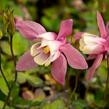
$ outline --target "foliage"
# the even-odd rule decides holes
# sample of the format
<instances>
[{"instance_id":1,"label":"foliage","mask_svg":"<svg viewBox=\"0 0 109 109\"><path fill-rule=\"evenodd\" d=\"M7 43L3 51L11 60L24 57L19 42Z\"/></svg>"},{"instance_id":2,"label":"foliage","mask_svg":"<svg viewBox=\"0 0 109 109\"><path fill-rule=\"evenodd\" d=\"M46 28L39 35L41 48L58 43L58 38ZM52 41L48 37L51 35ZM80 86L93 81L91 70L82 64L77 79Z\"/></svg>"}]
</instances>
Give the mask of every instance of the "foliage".
<instances>
[{"instance_id":1,"label":"foliage","mask_svg":"<svg viewBox=\"0 0 109 109\"><path fill-rule=\"evenodd\" d=\"M88 82L84 79L86 71L78 71L69 67L67 71L66 83L65 87L60 85L54 80L50 74L50 67L45 67L39 66L39 67L29 71L23 72L18 72L17 82L13 85L15 74L15 67L13 63L13 59L11 54L9 40L10 42L10 34L13 34L13 49L16 60L29 48L31 44L26 40L17 32L15 32L13 25L13 16L20 16L24 18L24 19L28 19L36 21L41 24L49 31L53 31L58 32L59 26L62 19L71 18L74 20L74 33L78 31L85 31L97 34L98 30L96 24L96 12L99 11L101 12L106 22L109 20L109 1L107 0L56 0L55 3L51 0L0 0L0 15L1 15L2 10L6 9L6 13L8 13L8 16L5 16L3 22L3 18L4 17L0 16L0 49L1 60L0 58L1 67L8 82L10 86L14 85L11 92L11 96L7 104L5 109L105 109L109 108L108 102L109 104L109 90L108 88L106 100L104 97L105 85L107 73L106 60L104 60L99 68L96 73L92 81ZM7 97L9 90L7 85L1 73L0 74L0 109L2 109ZM77 82L76 91L75 88L76 75L79 75L79 78ZM78 46L73 39L72 43L77 47ZM89 66L93 63L88 61ZM8 22L7 19L11 19L11 22ZM10 12L8 7L12 10ZM5 27L3 26L5 22ZM73 92L73 97L72 95Z\"/></svg>"}]
</instances>

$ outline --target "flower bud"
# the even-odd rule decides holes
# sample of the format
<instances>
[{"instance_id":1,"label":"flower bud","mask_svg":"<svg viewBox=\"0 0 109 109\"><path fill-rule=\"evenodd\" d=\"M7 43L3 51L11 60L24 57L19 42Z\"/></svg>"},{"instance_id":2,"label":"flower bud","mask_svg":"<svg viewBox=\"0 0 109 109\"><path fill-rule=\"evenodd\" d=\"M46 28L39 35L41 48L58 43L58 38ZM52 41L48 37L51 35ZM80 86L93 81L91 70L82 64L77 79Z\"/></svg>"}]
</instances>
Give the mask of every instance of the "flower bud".
<instances>
[{"instance_id":1,"label":"flower bud","mask_svg":"<svg viewBox=\"0 0 109 109\"><path fill-rule=\"evenodd\" d=\"M80 46L81 47L79 47L81 51L85 54L97 54L105 51L105 45L104 47L106 40L105 39L97 37L98 36L91 34L87 33L83 33L85 34L82 34L82 36L79 42Z\"/></svg>"}]
</instances>

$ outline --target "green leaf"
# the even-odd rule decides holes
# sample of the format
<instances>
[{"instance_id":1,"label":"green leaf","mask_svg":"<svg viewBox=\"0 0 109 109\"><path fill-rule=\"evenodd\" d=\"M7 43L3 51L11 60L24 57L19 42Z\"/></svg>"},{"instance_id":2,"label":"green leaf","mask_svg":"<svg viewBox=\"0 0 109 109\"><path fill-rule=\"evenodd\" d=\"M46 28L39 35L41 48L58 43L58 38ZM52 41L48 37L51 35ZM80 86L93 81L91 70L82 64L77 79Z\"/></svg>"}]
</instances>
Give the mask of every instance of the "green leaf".
<instances>
[{"instance_id":1,"label":"green leaf","mask_svg":"<svg viewBox=\"0 0 109 109\"><path fill-rule=\"evenodd\" d=\"M36 87L42 85L43 81L39 78L36 76L31 76L29 75L27 79L28 83L32 85L34 87Z\"/></svg>"},{"instance_id":2,"label":"green leaf","mask_svg":"<svg viewBox=\"0 0 109 109\"><path fill-rule=\"evenodd\" d=\"M15 100L11 102L13 102L12 105L15 106L20 109L25 109L26 107L26 109L30 107L31 105L31 101L32 103L31 99L29 102L29 100L25 100L20 97L15 98L17 99L13 99Z\"/></svg>"},{"instance_id":3,"label":"green leaf","mask_svg":"<svg viewBox=\"0 0 109 109\"><path fill-rule=\"evenodd\" d=\"M4 105L4 102L2 101L0 101L0 109L2 109ZM11 107L10 107L6 105L5 109L15 109Z\"/></svg>"},{"instance_id":4,"label":"green leaf","mask_svg":"<svg viewBox=\"0 0 109 109\"><path fill-rule=\"evenodd\" d=\"M13 38L13 44L14 54L16 55L20 55L25 52L28 48L29 44L28 41L21 36L19 35L21 34L16 33Z\"/></svg>"},{"instance_id":5,"label":"green leaf","mask_svg":"<svg viewBox=\"0 0 109 109\"><path fill-rule=\"evenodd\" d=\"M5 101L5 99L6 95L0 90L0 99L1 101Z\"/></svg>"},{"instance_id":6,"label":"green leaf","mask_svg":"<svg viewBox=\"0 0 109 109\"><path fill-rule=\"evenodd\" d=\"M44 106L42 109L67 109L63 100L57 100L51 103L49 103L45 105Z\"/></svg>"},{"instance_id":7,"label":"green leaf","mask_svg":"<svg viewBox=\"0 0 109 109\"><path fill-rule=\"evenodd\" d=\"M11 94L12 98L16 99L19 95L19 85L18 84L14 84L13 88L11 92Z\"/></svg>"},{"instance_id":8,"label":"green leaf","mask_svg":"<svg viewBox=\"0 0 109 109\"><path fill-rule=\"evenodd\" d=\"M58 18L52 19L44 16L44 18L43 16L41 20L42 22L42 23L44 26L45 27L49 30L59 31L59 26L60 20ZM55 23L54 21L55 19Z\"/></svg>"},{"instance_id":9,"label":"green leaf","mask_svg":"<svg viewBox=\"0 0 109 109\"><path fill-rule=\"evenodd\" d=\"M2 101L0 101L0 109L2 109L2 108L4 104L4 102Z\"/></svg>"},{"instance_id":10,"label":"green leaf","mask_svg":"<svg viewBox=\"0 0 109 109\"><path fill-rule=\"evenodd\" d=\"M2 41L1 43L1 47L3 51L4 52L9 55L11 55L10 48L9 42L8 44L6 41Z\"/></svg>"},{"instance_id":11,"label":"green leaf","mask_svg":"<svg viewBox=\"0 0 109 109\"><path fill-rule=\"evenodd\" d=\"M18 78L17 79L20 84L27 82L26 81L34 87L36 87L42 85L43 81L39 78L38 79L37 75L33 76L35 75L30 75L30 74L26 72L27 73L18 73Z\"/></svg>"},{"instance_id":12,"label":"green leaf","mask_svg":"<svg viewBox=\"0 0 109 109\"><path fill-rule=\"evenodd\" d=\"M27 75L24 73L18 73L17 81L21 84L25 83L27 78Z\"/></svg>"},{"instance_id":13,"label":"green leaf","mask_svg":"<svg viewBox=\"0 0 109 109\"><path fill-rule=\"evenodd\" d=\"M7 86L3 78L1 76L0 79L0 89L5 95L9 95L8 94L9 91Z\"/></svg>"},{"instance_id":14,"label":"green leaf","mask_svg":"<svg viewBox=\"0 0 109 109\"><path fill-rule=\"evenodd\" d=\"M74 109L86 109L87 107L86 103L85 102L85 101L80 99L79 101L79 99L74 101L73 100L72 107L74 107Z\"/></svg>"},{"instance_id":15,"label":"green leaf","mask_svg":"<svg viewBox=\"0 0 109 109\"><path fill-rule=\"evenodd\" d=\"M10 83L11 80L12 82L14 78L13 77L14 74L12 74L14 66L13 62L11 61L7 62L7 60L5 60L5 62L3 64L3 68L4 74L6 78Z\"/></svg>"}]
</instances>

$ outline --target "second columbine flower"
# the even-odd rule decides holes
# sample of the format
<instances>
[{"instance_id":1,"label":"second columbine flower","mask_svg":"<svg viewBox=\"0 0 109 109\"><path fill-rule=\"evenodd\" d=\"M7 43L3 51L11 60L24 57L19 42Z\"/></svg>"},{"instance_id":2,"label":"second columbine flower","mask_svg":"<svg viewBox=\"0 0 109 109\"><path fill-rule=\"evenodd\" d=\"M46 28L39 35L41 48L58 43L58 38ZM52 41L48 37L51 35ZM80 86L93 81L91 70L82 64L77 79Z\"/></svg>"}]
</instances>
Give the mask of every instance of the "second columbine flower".
<instances>
[{"instance_id":1,"label":"second columbine flower","mask_svg":"<svg viewBox=\"0 0 109 109\"><path fill-rule=\"evenodd\" d=\"M107 54L109 51L109 32L107 27L109 26L107 25L105 26L103 19L100 13L98 11L97 14L97 20L98 26L100 33L100 35L101 37L88 33L84 32L77 33L75 36L77 36L74 38L79 39L80 39L79 42L80 46L80 50L85 54L88 54L89 55L88 59L95 59L93 65L89 68L87 73L86 78L88 80L92 79L93 76L96 70L100 65L102 60L103 60L103 56L107 55Z\"/></svg>"}]
</instances>

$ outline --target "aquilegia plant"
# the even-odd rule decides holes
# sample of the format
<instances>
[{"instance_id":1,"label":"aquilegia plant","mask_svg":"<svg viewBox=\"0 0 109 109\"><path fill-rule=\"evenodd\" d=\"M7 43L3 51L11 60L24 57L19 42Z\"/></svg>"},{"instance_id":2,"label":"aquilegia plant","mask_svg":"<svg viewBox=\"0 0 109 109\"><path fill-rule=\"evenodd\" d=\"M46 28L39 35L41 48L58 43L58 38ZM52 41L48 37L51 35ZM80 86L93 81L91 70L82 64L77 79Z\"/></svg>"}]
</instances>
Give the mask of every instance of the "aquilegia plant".
<instances>
[{"instance_id":1,"label":"aquilegia plant","mask_svg":"<svg viewBox=\"0 0 109 109\"><path fill-rule=\"evenodd\" d=\"M108 30L107 30L102 17L100 13L98 11L97 13L97 21L100 33L100 36L102 37L99 37L95 35L89 33L85 33L84 31L84 33L80 33L81 34L80 37L80 42L79 40L80 44L80 49L83 53L88 54L89 54L89 59L95 59L94 63L93 64L88 70L86 77L87 80L90 80L93 76L95 71L99 66L100 65L103 58L103 55L107 55L107 52L109 52L109 43ZM79 34L75 37L78 39L79 38Z\"/></svg>"},{"instance_id":2,"label":"aquilegia plant","mask_svg":"<svg viewBox=\"0 0 109 109\"><path fill-rule=\"evenodd\" d=\"M65 81L65 77L67 68L67 61L72 68L79 69L87 69L87 64L84 58L77 49L73 48L71 44L66 42L66 36L71 35L72 31L72 27L73 23L72 19L64 20L61 22L60 29L58 36L56 33L52 32L46 32L46 29L45 31L44 27L37 23L30 21L24 21L18 18L15 19L15 24L17 29L22 35L23 36L28 39L34 43L31 47L19 60L17 64L16 68L18 71L27 70L32 68L38 65L42 65L49 66L47 65L51 64L51 71L52 75L56 81L57 80L60 84L64 85Z\"/></svg>"}]
</instances>

